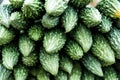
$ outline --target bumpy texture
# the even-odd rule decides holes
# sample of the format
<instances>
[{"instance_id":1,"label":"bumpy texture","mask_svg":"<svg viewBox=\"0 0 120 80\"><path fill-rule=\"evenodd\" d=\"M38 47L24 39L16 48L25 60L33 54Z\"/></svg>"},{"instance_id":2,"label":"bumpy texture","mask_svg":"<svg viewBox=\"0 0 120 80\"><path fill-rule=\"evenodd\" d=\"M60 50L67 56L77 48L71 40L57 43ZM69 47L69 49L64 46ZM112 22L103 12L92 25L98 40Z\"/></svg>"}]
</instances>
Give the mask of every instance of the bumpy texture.
<instances>
[{"instance_id":1,"label":"bumpy texture","mask_svg":"<svg viewBox=\"0 0 120 80\"><path fill-rule=\"evenodd\" d=\"M59 22L59 17L49 16L51 15L45 14L44 15L42 18L42 21L41 22L43 26L44 27L50 29L55 27L55 25L56 27Z\"/></svg>"},{"instance_id":2,"label":"bumpy texture","mask_svg":"<svg viewBox=\"0 0 120 80\"><path fill-rule=\"evenodd\" d=\"M28 36L24 35L22 35L19 39L19 46L20 52L21 52L23 56L28 56L34 49L35 44L34 43Z\"/></svg>"},{"instance_id":3,"label":"bumpy texture","mask_svg":"<svg viewBox=\"0 0 120 80\"><path fill-rule=\"evenodd\" d=\"M92 49L91 49L93 54L99 58L101 60L106 63L110 65L115 63L115 57L114 52L109 44L107 40L103 35L99 34L94 34L94 39L92 47Z\"/></svg>"},{"instance_id":4,"label":"bumpy texture","mask_svg":"<svg viewBox=\"0 0 120 80\"><path fill-rule=\"evenodd\" d=\"M47 71L53 75L57 75L59 66L59 54L57 53L52 54L48 54L44 49L43 47L42 49L40 49L39 59L41 64L42 64L42 67Z\"/></svg>"},{"instance_id":5,"label":"bumpy texture","mask_svg":"<svg viewBox=\"0 0 120 80\"><path fill-rule=\"evenodd\" d=\"M76 42L72 40L68 40L66 43L64 48L65 52L65 54L66 52L68 56L69 54L70 58L72 58L74 60L78 60L82 58L83 54L83 50L82 49L77 42Z\"/></svg>"},{"instance_id":6,"label":"bumpy texture","mask_svg":"<svg viewBox=\"0 0 120 80\"><path fill-rule=\"evenodd\" d=\"M69 3L65 0L45 0L45 9L48 14L54 16L60 16L64 11L67 7L68 6L67 3Z\"/></svg>"},{"instance_id":7,"label":"bumpy texture","mask_svg":"<svg viewBox=\"0 0 120 80\"><path fill-rule=\"evenodd\" d=\"M62 19L61 19L63 27L65 28L65 32L68 33L69 32L77 25L78 17L77 11L73 9L75 8L72 7L68 7L65 11L63 15L62 14Z\"/></svg>"},{"instance_id":8,"label":"bumpy texture","mask_svg":"<svg viewBox=\"0 0 120 80\"><path fill-rule=\"evenodd\" d=\"M99 10L93 7L85 7L87 8L83 8L80 12L79 16L82 22L89 28L95 27L96 26L101 23L102 19L101 20L102 17L99 11L97 11Z\"/></svg>"},{"instance_id":9,"label":"bumpy texture","mask_svg":"<svg viewBox=\"0 0 120 80\"><path fill-rule=\"evenodd\" d=\"M4 47L3 46L2 53L2 58L3 64L6 68L12 70L10 69L14 69L12 68L17 64L19 56L19 52L15 45L11 44L8 45Z\"/></svg>"},{"instance_id":10,"label":"bumpy texture","mask_svg":"<svg viewBox=\"0 0 120 80\"><path fill-rule=\"evenodd\" d=\"M52 53L59 52L57 51L61 50L61 47L62 49L64 45L66 40L66 36L65 35L61 30L57 29L52 29L54 30L51 30L45 33L44 40L43 41L43 45L46 51L47 52L51 54Z\"/></svg>"},{"instance_id":11,"label":"bumpy texture","mask_svg":"<svg viewBox=\"0 0 120 80\"><path fill-rule=\"evenodd\" d=\"M53 78L56 80L68 80L67 73L66 73L63 71L59 71L58 74Z\"/></svg>"},{"instance_id":12,"label":"bumpy texture","mask_svg":"<svg viewBox=\"0 0 120 80\"><path fill-rule=\"evenodd\" d=\"M117 0L101 0L101 2L99 2L98 6L97 4L97 7L101 12L107 16L109 16L113 18L120 18L120 2Z\"/></svg>"},{"instance_id":13,"label":"bumpy texture","mask_svg":"<svg viewBox=\"0 0 120 80\"><path fill-rule=\"evenodd\" d=\"M98 59L92 55L88 53L87 55L83 57L82 62L85 67L94 74L95 74L102 77L103 75L102 68L100 63Z\"/></svg>"},{"instance_id":14,"label":"bumpy texture","mask_svg":"<svg viewBox=\"0 0 120 80\"><path fill-rule=\"evenodd\" d=\"M93 41L91 31L85 26L80 24L76 26L75 29L74 29L70 32L70 36L78 42L82 48L84 52L84 53L88 52L92 45Z\"/></svg>"}]
</instances>

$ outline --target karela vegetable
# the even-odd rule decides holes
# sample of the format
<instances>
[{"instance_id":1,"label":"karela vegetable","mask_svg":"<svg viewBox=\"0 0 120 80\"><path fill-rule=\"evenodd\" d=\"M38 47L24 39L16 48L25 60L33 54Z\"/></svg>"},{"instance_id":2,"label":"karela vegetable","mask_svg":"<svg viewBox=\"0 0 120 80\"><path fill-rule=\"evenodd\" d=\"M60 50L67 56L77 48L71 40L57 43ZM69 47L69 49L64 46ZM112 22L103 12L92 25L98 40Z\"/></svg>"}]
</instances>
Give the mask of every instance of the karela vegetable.
<instances>
[{"instance_id":1,"label":"karela vegetable","mask_svg":"<svg viewBox=\"0 0 120 80\"><path fill-rule=\"evenodd\" d=\"M40 14L43 10L43 5L41 1L39 0L24 0L23 6L22 7L22 11L25 16L25 17L35 19L39 18L41 14Z\"/></svg>"},{"instance_id":2,"label":"karela vegetable","mask_svg":"<svg viewBox=\"0 0 120 80\"><path fill-rule=\"evenodd\" d=\"M42 66L45 70L53 75L57 75L59 66L59 54L57 53L52 54L48 54L42 47L40 50L39 59Z\"/></svg>"},{"instance_id":3,"label":"karela vegetable","mask_svg":"<svg viewBox=\"0 0 120 80\"><path fill-rule=\"evenodd\" d=\"M91 54L88 53L88 54L83 57L82 62L85 67L94 74L98 75L99 76L103 76L103 73L101 65L98 59Z\"/></svg>"},{"instance_id":4,"label":"karela vegetable","mask_svg":"<svg viewBox=\"0 0 120 80\"><path fill-rule=\"evenodd\" d=\"M49 16L51 15L45 14L44 14L42 18L41 24L42 22L43 27L50 29L55 27L55 25L56 27L59 22L59 17Z\"/></svg>"},{"instance_id":5,"label":"karela vegetable","mask_svg":"<svg viewBox=\"0 0 120 80\"><path fill-rule=\"evenodd\" d=\"M64 12L68 5L66 4L70 1L68 0L45 0L45 9L47 13L48 14L54 16L59 16Z\"/></svg>"},{"instance_id":6,"label":"karela vegetable","mask_svg":"<svg viewBox=\"0 0 120 80\"><path fill-rule=\"evenodd\" d=\"M91 31L85 26L81 24L78 25L74 28L76 29L74 29L70 32L70 36L79 43L82 48L84 53L88 52L91 47L93 42L92 37Z\"/></svg>"},{"instance_id":7,"label":"karela vegetable","mask_svg":"<svg viewBox=\"0 0 120 80\"><path fill-rule=\"evenodd\" d=\"M52 53L59 52L57 51L61 50L61 47L62 49L64 45L66 40L66 36L61 30L57 29L53 29L51 30L46 32L44 38L43 43L44 49L45 47L46 52L51 54Z\"/></svg>"},{"instance_id":8,"label":"karela vegetable","mask_svg":"<svg viewBox=\"0 0 120 80\"><path fill-rule=\"evenodd\" d=\"M81 67L79 63L77 61L73 67L71 74L68 75L69 79L70 80L80 80L82 73Z\"/></svg>"},{"instance_id":9,"label":"karela vegetable","mask_svg":"<svg viewBox=\"0 0 120 80\"><path fill-rule=\"evenodd\" d=\"M78 15L77 12L73 7L69 6L65 11L63 15L62 14L62 19L61 19L63 27L65 28L65 31L66 33L71 31L77 24L78 19Z\"/></svg>"},{"instance_id":10,"label":"karela vegetable","mask_svg":"<svg viewBox=\"0 0 120 80\"><path fill-rule=\"evenodd\" d=\"M5 45L7 46L3 47L2 52L2 58L3 64L6 68L12 70L10 69L14 69L12 68L17 64L19 57L19 52L15 45L11 44L8 44L10 45Z\"/></svg>"},{"instance_id":11,"label":"karela vegetable","mask_svg":"<svg viewBox=\"0 0 120 80\"><path fill-rule=\"evenodd\" d=\"M35 44L34 43L27 35L21 35L19 39L19 46L20 52L21 52L23 56L28 56L34 49Z\"/></svg>"},{"instance_id":12,"label":"karela vegetable","mask_svg":"<svg viewBox=\"0 0 120 80\"><path fill-rule=\"evenodd\" d=\"M68 56L64 55L61 53L60 62L59 60L60 64L59 65L62 70L69 73L70 74L73 68L73 62L72 61Z\"/></svg>"},{"instance_id":13,"label":"karela vegetable","mask_svg":"<svg viewBox=\"0 0 120 80\"><path fill-rule=\"evenodd\" d=\"M120 2L117 0L102 0L98 3L97 7L104 15L114 18L120 18Z\"/></svg>"},{"instance_id":14,"label":"karela vegetable","mask_svg":"<svg viewBox=\"0 0 120 80\"><path fill-rule=\"evenodd\" d=\"M60 71L60 69L58 73L55 77L54 76L55 80L68 80L67 72L66 74L64 71Z\"/></svg>"},{"instance_id":15,"label":"karela vegetable","mask_svg":"<svg viewBox=\"0 0 120 80\"><path fill-rule=\"evenodd\" d=\"M110 18L107 17L103 15L102 17L102 21L97 27L98 31L103 32L101 33L106 33L110 31L112 26L112 22L111 22Z\"/></svg>"},{"instance_id":16,"label":"karela vegetable","mask_svg":"<svg viewBox=\"0 0 120 80\"><path fill-rule=\"evenodd\" d=\"M15 35L14 31L12 29L8 29L5 27L1 25L0 26L0 45L3 45L9 43L14 39Z\"/></svg>"},{"instance_id":17,"label":"karela vegetable","mask_svg":"<svg viewBox=\"0 0 120 80\"><path fill-rule=\"evenodd\" d=\"M104 68L104 80L118 80L117 74L113 67L108 67Z\"/></svg>"},{"instance_id":18,"label":"karela vegetable","mask_svg":"<svg viewBox=\"0 0 120 80\"><path fill-rule=\"evenodd\" d=\"M21 65L17 65L14 70L14 74L15 80L26 80L27 76L28 76L28 70L25 66Z\"/></svg>"},{"instance_id":19,"label":"karela vegetable","mask_svg":"<svg viewBox=\"0 0 120 80\"><path fill-rule=\"evenodd\" d=\"M102 20L101 17L102 19L102 17L99 11L97 11L99 10L93 7L85 7L87 8L83 8L80 12L79 16L82 22L89 28L91 28L96 26L100 24Z\"/></svg>"},{"instance_id":20,"label":"karela vegetable","mask_svg":"<svg viewBox=\"0 0 120 80\"><path fill-rule=\"evenodd\" d=\"M70 4L76 8L82 8L84 7L89 3L93 0L70 0Z\"/></svg>"},{"instance_id":21,"label":"karela vegetable","mask_svg":"<svg viewBox=\"0 0 120 80\"><path fill-rule=\"evenodd\" d=\"M10 74L13 72L7 69L1 64L0 65L0 80L8 80L10 75Z\"/></svg>"},{"instance_id":22,"label":"karela vegetable","mask_svg":"<svg viewBox=\"0 0 120 80\"><path fill-rule=\"evenodd\" d=\"M29 36L32 40L37 41L41 40L41 39L43 35L43 30L41 25L36 24L30 27L32 28L29 28L28 33Z\"/></svg>"},{"instance_id":23,"label":"karela vegetable","mask_svg":"<svg viewBox=\"0 0 120 80\"><path fill-rule=\"evenodd\" d=\"M114 64L115 62L115 57L114 52L111 47L109 43L106 38L102 35L98 33L96 34L94 34L93 38L94 36L94 39L93 44L91 49L92 53L96 56L102 61L110 65Z\"/></svg>"},{"instance_id":24,"label":"karela vegetable","mask_svg":"<svg viewBox=\"0 0 120 80\"><path fill-rule=\"evenodd\" d=\"M110 29L112 30L107 34L107 37L112 48L114 49L116 58L119 59L120 59L120 39L119 41L120 35L120 30L114 27L115 28Z\"/></svg>"},{"instance_id":25,"label":"karela vegetable","mask_svg":"<svg viewBox=\"0 0 120 80\"><path fill-rule=\"evenodd\" d=\"M78 60L82 58L83 54L83 50L82 49L76 41L72 40L68 40L65 45L64 49L65 53L68 53L66 54L70 56L70 58L72 58L74 60Z\"/></svg>"},{"instance_id":26,"label":"karela vegetable","mask_svg":"<svg viewBox=\"0 0 120 80\"><path fill-rule=\"evenodd\" d=\"M25 21L25 19L24 15L20 12L15 12L11 14L10 19L10 23L12 26L14 28L19 30L24 29L27 27L27 21Z\"/></svg>"},{"instance_id":27,"label":"karela vegetable","mask_svg":"<svg viewBox=\"0 0 120 80\"><path fill-rule=\"evenodd\" d=\"M93 74L89 71L84 69L83 72L81 80L95 80L95 75Z\"/></svg>"},{"instance_id":28,"label":"karela vegetable","mask_svg":"<svg viewBox=\"0 0 120 80\"><path fill-rule=\"evenodd\" d=\"M38 60L37 61L38 57L38 56L36 52L32 52L27 56L22 56L22 61L24 65L29 66L35 66Z\"/></svg>"},{"instance_id":29,"label":"karela vegetable","mask_svg":"<svg viewBox=\"0 0 120 80\"><path fill-rule=\"evenodd\" d=\"M24 0L9 0L11 4L14 8L21 8L23 4Z\"/></svg>"},{"instance_id":30,"label":"karela vegetable","mask_svg":"<svg viewBox=\"0 0 120 80\"><path fill-rule=\"evenodd\" d=\"M45 71L42 67L43 66L40 66L37 71L37 80L50 80L50 74Z\"/></svg>"}]
</instances>

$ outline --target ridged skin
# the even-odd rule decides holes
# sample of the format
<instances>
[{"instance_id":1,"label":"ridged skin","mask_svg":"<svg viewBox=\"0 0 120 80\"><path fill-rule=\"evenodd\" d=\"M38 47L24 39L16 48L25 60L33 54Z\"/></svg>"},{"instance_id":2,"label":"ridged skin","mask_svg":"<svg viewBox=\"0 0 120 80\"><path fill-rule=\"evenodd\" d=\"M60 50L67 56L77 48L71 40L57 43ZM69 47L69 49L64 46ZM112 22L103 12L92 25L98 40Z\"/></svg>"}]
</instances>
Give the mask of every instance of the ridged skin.
<instances>
[{"instance_id":1,"label":"ridged skin","mask_svg":"<svg viewBox=\"0 0 120 80\"><path fill-rule=\"evenodd\" d=\"M21 8L23 4L24 0L9 0L13 7L16 8Z\"/></svg>"},{"instance_id":2,"label":"ridged skin","mask_svg":"<svg viewBox=\"0 0 120 80\"><path fill-rule=\"evenodd\" d=\"M67 80L80 80L82 73L81 67L79 63L76 62L73 67L71 74L68 75L68 77L69 79Z\"/></svg>"},{"instance_id":3,"label":"ridged skin","mask_svg":"<svg viewBox=\"0 0 120 80\"><path fill-rule=\"evenodd\" d=\"M96 56L102 61L110 65L114 64L115 62L115 57L114 52L111 47L109 43L106 38L102 35L98 33L93 35L94 37L94 41L91 49L92 53Z\"/></svg>"},{"instance_id":4,"label":"ridged skin","mask_svg":"<svg viewBox=\"0 0 120 80\"><path fill-rule=\"evenodd\" d=\"M34 49L35 45L33 41L26 35L21 35L21 37L19 39L19 46L20 52L21 52L23 56L28 56Z\"/></svg>"},{"instance_id":5,"label":"ridged skin","mask_svg":"<svg viewBox=\"0 0 120 80\"><path fill-rule=\"evenodd\" d=\"M58 73L54 78L54 80L68 80L68 78L67 73L63 71L59 71Z\"/></svg>"},{"instance_id":6,"label":"ridged skin","mask_svg":"<svg viewBox=\"0 0 120 80\"><path fill-rule=\"evenodd\" d=\"M63 27L65 28L65 32L68 33L69 32L77 25L78 17L77 11L72 7L69 6L65 11L63 15L62 14L62 19L61 19Z\"/></svg>"},{"instance_id":7,"label":"ridged skin","mask_svg":"<svg viewBox=\"0 0 120 80\"><path fill-rule=\"evenodd\" d=\"M110 31L112 26L112 21L110 20L111 19L103 15L102 17L102 21L97 27L98 31L100 31L102 33L106 33Z\"/></svg>"},{"instance_id":8,"label":"ridged skin","mask_svg":"<svg viewBox=\"0 0 120 80\"><path fill-rule=\"evenodd\" d=\"M8 80L10 75L12 72L4 67L1 63L0 65L0 79L3 80Z\"/></svg>"},{"instance_id":9,"label":"ridged skin","mask_svg":"<svg viewBox=\"0 0 120 80\"><path fill-rule=\"evenodd\" d=\"M59 22L59 17L49 16L51 15L45 14L44 14L42 18L41 24L42 22L43 27L50 29L55 27L55 25L56 27Z\"/></svg>"},{"instance_id":10,"label":"ridged skin","mask_svg":"<svg viewBox=\"0 0 120 80\"><path fill-rule=\"evenodd\" d=\"M107 37L111 46L115 52L115 55L117 59L120 59L120 39L119 41L120 35L120 30L114 27L115 28L110 29L112 30L107 34Z\"/></svg>"},{"instance_id":11,"label":"ridged skin","mask_svg":"<svg viewBox=\"0 0 120 80\"><path fill-rule=\"evenodd\" d=\"M80 24L79 25L74 28L76 29L74 29L70 32L70 36L75 40L78 42L82 49L83 49L84 53L87 53L91 47L93 42L91 31L85 26Z\"/></svg>"},{"instance_id":12,"label":"ridged skin","mask_svg":"<svg viewBox=\"0 0 120 80\"><path fill-rule=\"evenodd\" d=\"M88 53L88 54L83 57L82 62L83 64L89 71L98 76L101 76L102 78L103 74L102 67L98 59L91 54Z\"/></svg>"},{"instance_id":13,"label":"ridged skin","mask_svg":"<svg viewBox=\"0 0 120 80\"><path fill-rule=\"evenodd\" d=\"M60 61L60 68L64 71L69 73L70 74L73 68L73 63L71 59L67 56L61 55L60 59L59 63Z\"/></svg>"},{"instance_id":14,"label":"ridged skin","mask_svg":"<svg viewBox=\"0 0 120 80\"><path fill-rule=\"evenodd\" d=\"M17 64L19 57L19 52L15 45L11 44L8 45L4 47L3 46L2 53L2 57L3 65L8 69L12 70L15 65Z\"/></svg>"},{"instance_id":15,"label":"ridged skin","mask_svg":"<svg viewBox=\"0 0 120 80\"><path fill-rule=\"evenodd\" d=\"M79 16L82 22L89 28L91 28L96 26L100 24L102 20L101 17L102 19L102 17L99 11L97 11L99 10L93 7L85 7L87 8L83 8L80 12Z\"/></svg>"},{"instance_id":16,"label":"ridged skin","mask_svg":"<svg viewBox=\"0 0 120 80\"><path fill-rule=\"evenodd\" d=\"M42 66L45 70L55 76L56 74L57 76L59 65L59 54L57 53L52 54L48 54L44 49L43 47L42 49L40 49L39 59Z\"/></svg>"},{"instance_id":17,"label":"ridged skin","mask_svg":"<svg viewBox=\"0 0 120 80\"><path fill-rule=\"evenodd\" d=\"M22 65L17 65L14 69L14 74L15 80L26 80L28 75L28 71L26 67Z\"/></svg>"},{"instance_id":18,"label":"ridged skin","mask_svg":"<svg viewBox=\"0 0 120 80\"><path fill-rule=\"evenodd\" d=\"M70 58L74 60L78 60L82 58L83 56L83 50L82 49L76 41L72 40L68 40L65 45L64 49L66 54L69 56L70 56Z\"/></svg>"},{"instance_id":19,"label":"ridged skin","mask_svg":"<svg viewBox=\"0 0 120 80\"><path fill-rule=\"evenodd\" d=\"M61 30L57 29L53 29L51 30L46 32L43 40L43 45L46 51L46 52L51 54L57 52L62 49L66 41L66 36Z\"/></svg>"},{"instance_id":20,"label":"ridged skin","mask_svg":"<svg viewBox=\"0 0 120 80\"><path fill-rule=\"evenodd\" d=\"M9 29L8 29L5 27L1 25L0 26L0 45L2 45L6 44L10 42L14 39L15 35L13 30Z\"/></svg>"},{"instance_id":21,"label":"ridged skin","mask_svg":"<svg viewBox=\"0 0 120 80\"><path fill-rule=\"evenodd\" d=\"M48 14L54 16L59 16L64 12L68 5L67 6L68 1L66 0L45 0L45 9L47 13Z\"/></svg>"},{"instance_id":22,"label":"ridged skin","mask_svg":"<svg viewBox=\"0 0 120 80\"><path fill-rule=\"evenodd\" d=\"M37 71L37 75L36 73L37 77L37 80L50 80L50 74L43 69L42 66L40 66Z\"/></svg>"},{"instance_id":23,"label":"ridged skin","mask_svg":"<svg viewBox=\"0 0 120 80\"><path fill-rule=\"evenodd\" d=\"M40 25L34 24L36 25L31 26L31 28L29 28L28 33L29 36L32 40L37 41L41 40L41 39L43 36L43 30L41 25Z\"/></svg>"},{"instance_id":24,"label":"ridged skin","mask_svg":"<svg viewBox=\"0 0 120 80\"><path fill-rule=\"evenodd\" d=\"M104 80L119 80L117 76L117 72L115 71L113 67L108 67L104 68Z\"/></svg>"},{"instance_id":25,"label":"ridged skin","mask_svg":"<svg viewBox=\"0 0 120 80\"><path fill-rule=\"evenodd\" d=\"M27 26L27 21L25 21L25 19L24 15L20 12L13 12L10 17L10 24L11 24L13 28L20 30L25 29Z\"/></svg>"},{"instance_id":26,"label":"ridged skin","mask_svg":"<svg viewBox=\"0 0 120 80\"><path fill-rule=\"evenodd\" d=\"M104 15L114 18L120 18L120 2L117 0L101 0L100 4L99 2L97 6L97 7Z\"/></svg>"}]
</instances>

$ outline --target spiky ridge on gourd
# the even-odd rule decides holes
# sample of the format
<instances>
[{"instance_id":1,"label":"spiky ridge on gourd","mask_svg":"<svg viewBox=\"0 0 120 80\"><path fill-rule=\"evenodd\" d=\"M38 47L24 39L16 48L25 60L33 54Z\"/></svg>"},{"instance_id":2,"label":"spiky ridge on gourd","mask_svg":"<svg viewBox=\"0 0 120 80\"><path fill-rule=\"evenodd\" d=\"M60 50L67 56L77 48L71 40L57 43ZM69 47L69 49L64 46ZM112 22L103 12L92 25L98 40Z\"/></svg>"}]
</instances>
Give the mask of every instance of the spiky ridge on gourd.
<instances>
[{"instance_id":1,"label":"spiky ridge on gourd","mask_svg":"<svg viewBox=\"0 0 120 80\"><path fill-rule=\"evenodd\" d=\"M57 75L59 66L59 54L57 53L52 54L48 54L44 49L45 48L41 48L40 50L39 59L42 66L45 70L53 75Z\"/></svg>"},{"instance_id":2,"label":"spiky ridge on gourd","mask_svg":"<svg viewBox=\"0 0 120 80\"><path fill-rule=\"evenodd\" d=\"M69 54L70 58L72 58L74 60L78 60L82 58L83 54L83 51L79 44L75 41L73 40L68 40L66 43L64 48L65 52L65 54L66 52L68 56Z\"/></svg>"},{"instance_id":3,"label":"spiky ridge on gourd","mask_svg":"<svg viewBox=\"0 0 120 80\"><path fill-rule=\"evenodd\" d=\"M21 52L23 56L28 56L34 49L35 45L33 41L27 36L25 35L21 35L19 39L19 46L20 52Z\"/></svg>"},{"instance_id":4,"label":"spiky ridge on gourd","mask_svg":"<svg viewBox=\"0 0 120 80\"><path fill-rule=\"evenodd\" d=\"M29 36L32 40L37 41L41 40L41 39L43 35L43 30L41 25L36 24L30 27L32 28L29 28L28 33Z\"/></svg>"},{"instance_id":5,"label":"spiky ridge on gourd","mask_svg":"<svg viewBox=\"0 0 120 80\"><path fill-rule=\"evenodd\" d=\"M51 30L46 32L43 40L43 45L46 51L46 52L51 54L59 51L60 49L61 51L61 47L62 49L64 45L66 40L66 36L61 30L57 29L53 29Z\"/></svg>"},{"instance_id":6,"label":"spiky ridge on gourd","mask_svg":"<svg viewBox=\"0 0 120 80\"><path fill-rule=\"evenodd\" d=\"M62 0L45 0L45 9L48 14L54 16L60 16L64 11L67 7L68 5L67 6L68 1Z\"/></svg>"},{"instance_id":7,"label":"spiky ridge on gourd","mask_svg":"<svg viewBox=\"0 0 120 80\"><path fill-rule=\"evenodd\" d=\"M10 5L6 4L2 5L0 5L0 24L1 24L8 28L10 27L10 14L12 11L12 7Z\"/></svg>"},{"instance_id":8,"label":"spiky ridge on gourd","mask_svg":"<svg viewBox=\"0 0 120 80\"><path fill-rule=\"evenodd\" d=\"M82 62L83 64L86 68L87 69L94 74L98 76L101 76L102 78L103 74L102 68L101 64L97 58L92 55L88 53L89 54L85 55L82 59Z\"/></svg>"},{"instance_id":9,"label":"spiky ridge on gourd","mask_svg":"<svg viewBox=\"0 0 120 80\"><path fill-rule=\"evenodd\" d=\"M37 80L50 80L50 74L45 71L42 67L43 66L39 66L39 68L37 70L37 75L36 73Z\"/></svg>"},{"instance_id":10,"label":"spiky ridge on gourd","mask_svg":"<svg viewBox=\"0 0 120 80\"><path fill-rule=\"evenodd\" d=\"M25 17L35 19L40 17L38 16L42 15L40 14L43 10L43 4L38 0L25 0L22 7L22 11L25 16Z\"/></svg>"},{"instance_id":11,"label":"spiky ridge on gourd","mask_svg":"<svg viewBox=\"0 0 120 80\"><path fill-rule=\"evenodd\" d=\"M41 24L42 22L43 27L50 29L55 27L55 25L56 27L59 21L59 17L51 16L47 14L44 14L42 18Z\"/></svg>"},{"instance_id":12,"label":"spiky ridge on gourd","mask_svg":"<svg viewBox=\"0 0 120 80\"><path fill-rule=\"evenodd\" d=\"M31 52L30 55L26 56L27 57L22 56L22 61L24 65L29 66L35 66L38 60L37 61L38 57L38 54L37 56L36 52Z\"/></svg>"},{"instance_id":13,"label":"spiky ridge on gourd","mask_svg":"<svg viewBox=\"0 0 120 80\"><path fill-rule=\"evenodd\" d=\"M104 80L119 80L117 76L117 73L112 66L108 67L103 68L104 72Z\"/></svg>"},{"instance_id":14,"label":"spiky ridge on gourd","mask_svg":"<svg viewBox=\"0 0 120 80\"><path fill-rule=\"evenodd\" d=\"M120 18L120 2L117 0L100 0L102 1L98 3L97 7L104 15L109 16L113 18Z\"/></svg>"},{"instance_id":15,"label":"spiky ridge on gourd","mask_svg":"<svg viewBox=\"0 0 120 80\"><path fill-rule=\"evenodd\" d=\"M7 69L1 64L0 65L0 79L3 80L8 80L10 75L10 74L13 72Z\"/></svg>"},{"instance_id":16,"label":"spiky ridge on gourd","mask_svg":"<svg viewBox=\"0 0 120 80\"><path fill-rule=\"evenodd\" d=\"M68 32L69 32L77 25L78 17L77 11L73 9L73 8L69 6L65 11L63 15L62 16L62 20L61 18L62 24L62 25L65 29L66 34Z\"/></svg>"},{"instance_id":17,"label":"spiky ridge on gourd","mask_svg":"<svg viewBox=\"0 0 120 80\"><path fill-rule=\"evenodd\" d=\"M75 62L75 63L72 70L71 74L68 75L69 80L80 80L82 73L81 67L79 63Z\"/></svg>"},{"instance_id":18,"label":"spiky ridge on gourd","mask_svg":"<svg viewBox=\"0 0 120 80\"><path fill-rule=\"evenodd\" d=\"M19 30L24 29L27 27L27 21L25 21L25 19L24 15L20 12L13 12L10 17L10 23L12 26L14 28Z\"/></svg>"},{"instance_id":19,"label":"spiky ridge on gourd","mask_svg":"<svg viewBox=\"0 0 120 80\"><path fill-rule=\"evenodd\" d=\"M84 69L82 74L82 78L80 79L85 80L95 80L95 75L93 74L89 71L85 69Z\"/></svg>"},{"instance_id":20,"label":"spiky ridge on gourd","mask_svg":"<svg viewBox=\"0 0 120 80\"><path fill-rule=\"evenodd\" d=\"M84 53L88 52L92 45L93 41L91 32L86 26L79 24L79 25L74 28L76 29L74 29L70 32L70 36L79 43L84 52Z\"/></svg>"},{"instance_id":21,"label":"spiky ridge on gourd","mask_svg":"<svg viewBox=\"0 0 120 80\"><path fill-rule=\"evenodd\" d=\"M54 80L68 80L67 73L65 73L65 72L60 70L56 76L55 75Z\"/></svg>"},{"instance_id":22,"label":"spiky ridge on gourd","mask_svg":"<svg viewBox=\"0 0 120 80\"><path fill-rule=\"evenodd\" d=\"M0 45L2 45L6 44L10 42L14 39L15 35L13 30L12 29L8 29L5 27L1 25L0 26Z\"/></svg>"},{"instance_id":23,"label":"spiky ridge on gourd","mask_svg":"<svg viewBox=\"0 0 120 80\"><path fill-rule=\"evenodd\" d=\"M17 65L14 70L14 76L15 80L26 80L28 75L28 70L25 66L21 65Z\"/></svg>"},{"instance_id":24,"label":"spiky ridge on gourd","mask_svg":"<svg viewBox=\"0 0 120 80\"><path fill-rule=\"evenodd\" d=\"M11 4L14 8L21 8L23 4L24 0L9 0Z\"/></svg>"},{"instance_id":25,"label":"spiky ridge on gourd","mask_svg":"<svg viewBox=\"0 0 120 80\"><path fill-rule=\"evenodd\" d=\"M107 16L102 15L102 22L96 27L98 31L100 31L102 33L106 33L110 31L112 26L112 20L111 22L110 18L106 17Z\"/></svg>"},{"instance_id":26,"label":"spiky ridge on gourd","mask_svg":"<svg viewBox=\"0 0 120 80\"><path fill-rule=\"evenodd\" d=\"M98 33L96 35L95 33L93 37L94 39L93 44L91 49L92 53L96 56L102 61L110 65L114 64L115 63L115 59L114 52L108 42L106 38L102 35Z\"/></svg>"},{"instance_id":27,"label":"spiky ridge on gourd","mask_svg":"<svg viewBox=\"0 0 120 80\"><path fill-rule=\"evenodd\" d=\"M96 26L101 23L102 19L101 20L102 17L99 11L97 11L99 10L93 7L86 7L84 8L80 11L80 12L79 16L82 22L89 28L91 28Z\"/></svg>"},{"instance_id":28,"label":"spiky ridge on gourd","mask_svg":"<svg viewBox=\"0 0 120 80\"><path fill-rule=\"evenodd\" d=\"M73 62L72 61L68 56L61 54L60 60L59 63L60 61L59 67L60 65L60 69L62 69L64 71L69 73L70 74L72 70L73 66Z\"/></svg>"},{"instance_id":29,"label":"spiky ridge on gourd","mask_svg":"<svg viewBox=\"0 0 120 80\"><path fill-rule=\"evenodd\" d=\"M17 64L19 57L19 52L15 45L11 44L8 44L10 45L5 45L7 46L3 47L2 52L2 57L3 65L8 69L12 70L15 65Z\"/></svg>"},{"instance_id":30,"label":"spiky ridge on gourd","mask_svg":"<svg viewBox=\"0 0 120 80\"><path fill-rule=\"evenodd\" d=\"M115 52L115 55L117 59L120 59L120 39L119 41L120 35L120 30L114 27L113 27L109 33L108 32L107 37L111 46Z\"/></svg>"},{"instance_id":31,"label":"spiky ridge on gourd","mask_svg":"<svg viewBox=\"0 0 120 80\"><path fill-rule=\"evenodd\" d=\"M76 8L83 8L84 7L92 1L93 0L70 0L70 4L74 6Z\"/></svg>"}]
</instances>

